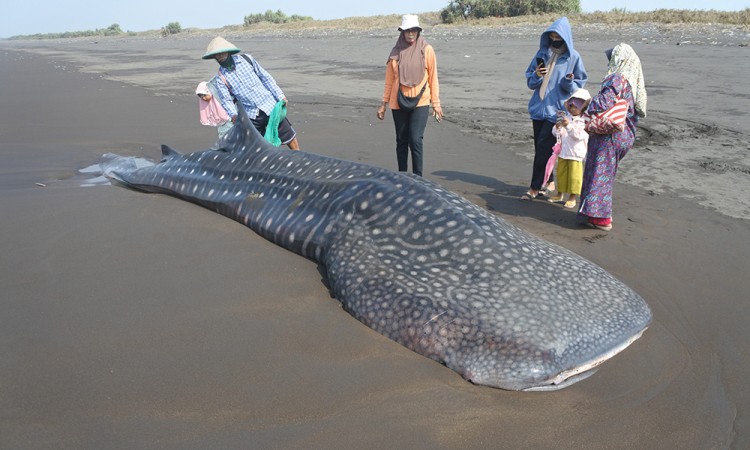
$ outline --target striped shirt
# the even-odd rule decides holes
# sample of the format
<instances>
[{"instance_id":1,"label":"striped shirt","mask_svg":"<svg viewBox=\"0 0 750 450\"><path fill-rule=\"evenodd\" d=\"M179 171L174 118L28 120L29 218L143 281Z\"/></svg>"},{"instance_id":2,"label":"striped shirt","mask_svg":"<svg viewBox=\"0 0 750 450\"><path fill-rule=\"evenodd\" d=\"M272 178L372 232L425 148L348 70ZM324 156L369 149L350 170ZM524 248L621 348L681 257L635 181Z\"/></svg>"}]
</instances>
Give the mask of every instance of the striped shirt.
<instances>
[{"instance_id":1,"label":"striped shirt","mask_svg":"<svg viewBox=\"0 0 750 450\"><path fill-rule=\"evenodd\" d=\"M260 110L270 115L276 103L285 97L283 92L272 77L248 54L251 64L241 55L230 55L234 62L236 68L230 72L223 66L219 68L218 82L216 83L221 104L230 117L237 116L237 109L233 101L233 97L244 106L249 118L255 118ZM228 82L230 88L226 87Z\"/></svg>"}]
</instances>

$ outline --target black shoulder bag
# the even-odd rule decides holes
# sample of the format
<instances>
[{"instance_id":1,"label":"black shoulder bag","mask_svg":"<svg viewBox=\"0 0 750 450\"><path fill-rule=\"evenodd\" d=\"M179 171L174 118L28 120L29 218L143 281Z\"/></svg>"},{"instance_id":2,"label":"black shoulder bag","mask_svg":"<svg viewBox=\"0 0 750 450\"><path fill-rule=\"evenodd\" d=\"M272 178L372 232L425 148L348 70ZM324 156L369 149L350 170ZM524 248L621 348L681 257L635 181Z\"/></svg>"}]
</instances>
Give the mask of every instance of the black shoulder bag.
<instances>
[{"instance_id":1,"label":"black shoulder bag","mask_svg":"<svg viewBox=\"0 0 750 450\"><path fill-rule=\"evenodd\" d=\"M426 80L424 85L417 96L413 97L409 97L404 95L399 85L398 90L398 94L397 98L398 104L401 110L406 112L410 112L414 110L419 102L427 86L429 80L430 79Z\"/></svg>"}]
</instances>

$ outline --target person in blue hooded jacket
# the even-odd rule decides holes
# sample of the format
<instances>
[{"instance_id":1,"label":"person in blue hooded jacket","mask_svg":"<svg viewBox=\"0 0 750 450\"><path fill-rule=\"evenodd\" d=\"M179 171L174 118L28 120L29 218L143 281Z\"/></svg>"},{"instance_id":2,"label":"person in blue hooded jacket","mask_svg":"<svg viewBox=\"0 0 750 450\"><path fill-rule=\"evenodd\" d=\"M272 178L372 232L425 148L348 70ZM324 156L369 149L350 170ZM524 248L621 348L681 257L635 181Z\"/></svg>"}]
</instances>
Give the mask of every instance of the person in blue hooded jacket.
<instances>
[{"instance_id":1,"label":"person in blue hooded jacket","mask_svg":"<svg viewBox=\"0 0 750 450\"><path fill-rule=\"evenodd\" d=\"M552 153L552 148L556 141L552 131L557 119L559 111L565 111L564 103L578 88L583 88L587 80L587 74L581 57L574 47L572 33L568 19L562 16L550 25L541 35L540 47L526 70L527 86L534 91L528 105L528 110L533 123L535 153L530 188L520 199L525 200L532 200L539 194L543 187L546 165ZM555 190L550 185L549 190Z\"/></svg>"}]
</instances>

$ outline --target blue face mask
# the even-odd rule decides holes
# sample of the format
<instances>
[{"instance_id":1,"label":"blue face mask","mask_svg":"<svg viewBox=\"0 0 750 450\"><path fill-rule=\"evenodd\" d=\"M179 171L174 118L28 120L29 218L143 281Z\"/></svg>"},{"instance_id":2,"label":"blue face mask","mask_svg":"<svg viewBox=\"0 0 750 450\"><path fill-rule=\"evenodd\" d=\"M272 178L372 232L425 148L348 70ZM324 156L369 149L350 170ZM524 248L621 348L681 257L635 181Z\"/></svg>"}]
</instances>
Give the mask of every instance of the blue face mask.
<instances>
[{"instance_id":1,"label":"blue face mask","mask_svg":"<svg viewBox=\"0 0 750 450\"><path fill-rule=\"evenodd\" d=\"M564 46L565 44L566 43L562 40L555 41L550 39L550 46L554 48L558 49Z\"/></svg>"}]
</instances>

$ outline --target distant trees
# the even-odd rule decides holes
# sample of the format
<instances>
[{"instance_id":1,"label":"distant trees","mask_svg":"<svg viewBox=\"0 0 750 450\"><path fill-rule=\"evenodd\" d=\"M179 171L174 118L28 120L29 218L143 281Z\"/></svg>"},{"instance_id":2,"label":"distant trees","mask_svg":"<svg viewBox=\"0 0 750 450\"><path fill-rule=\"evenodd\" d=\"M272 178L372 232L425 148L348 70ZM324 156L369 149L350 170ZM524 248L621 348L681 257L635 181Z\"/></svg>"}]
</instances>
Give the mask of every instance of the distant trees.
<instances>
[{"instance_id":1,"label":"distant trees","mask_svg":"<svg viewBox=\"0 0 750 450\"><path fill-rule=\"evenodd\" d=\"M102 34L106 36L118 35L123 33L119 25L115 23L106 28L102 30Z\"/></svg>"},{"instance_id":2,"label":"distant trees","mask_svg":"<svg viewBox=\"0 0 750 450\"><path fill-rule=\"evenodd\" d=\"M165 37L182 32L182 28L179 22L172 22L164 26L161 30L161 34L164 38Z\"/></svg>"},{"instance_id":3,"label":"distant trees","mask_svg":"<svg viewBox=\"0 0 750 450\"><path fill-rule=\"evenodd\" d=\"M581 13L580 0L452 0L440 13L443 23L450 23L471 18L498 17L508 17L535 14L550 13Z\"/></svg>"},{"instance_id":4,"label":"distant trees","mask_svg":"<svg viewBox=\"0 0 750 450\"><path fill-rule=\"evenodd\" d=\"M275 11L271 10L267 10L264 14L251 14L244 17L244 26L246 27L256 23L267 22L279 24L283 23L303 21L313 20L313 18L309 16L294 15L288 16L280 10Z\"/></svg>"},{"instance_id":5,"label":"distant trees","mask_svg":"<svg viewBox=\"0 0 750 450\"><path fill-rule=\"evenodd\" d=\"M71 38L85 37L102 36L115 36L123 33L119 25L115 23L106 28L101 29L78 31L55 33L25 35L13 36L8 39L48 39Z\"/></svg>"}]
</instances>

